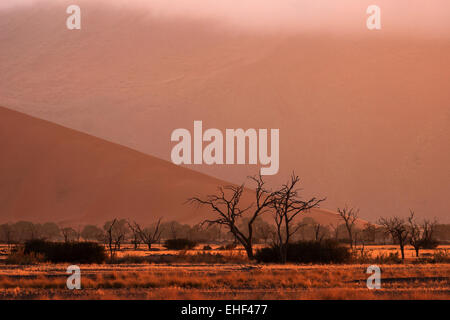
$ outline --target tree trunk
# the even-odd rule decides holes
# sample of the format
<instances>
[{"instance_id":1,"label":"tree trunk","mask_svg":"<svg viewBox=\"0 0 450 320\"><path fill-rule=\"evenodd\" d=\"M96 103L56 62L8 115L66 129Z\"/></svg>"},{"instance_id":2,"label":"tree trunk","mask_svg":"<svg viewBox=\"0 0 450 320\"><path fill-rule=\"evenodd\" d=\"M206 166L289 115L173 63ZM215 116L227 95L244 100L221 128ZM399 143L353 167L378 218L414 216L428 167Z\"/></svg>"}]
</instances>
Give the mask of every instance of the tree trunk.
<instances>
[{"instance_id":1,"label":"tree trunk","mask_svg":"<svg viewBox=\"0 0 450 320\"><path fill-rule=\"evenodd\" d=\"M288 248L287 244L281 245L280 243L280 256L281 262L282 264L286 264L287 262L287 248Z\"/></svg>"},{"instance_id":2,"label":"tree trunk","mask_svg":"<svg viewBox=\"0 0 450 320\"><path fill-rule=\"evenodd\" d=\"M404 249L404 245L402 244L400 244L400 247L402 259L403 261L405 258Z\"/></svg>"},{"instance_id":3,"label":"tree trunk","mask_svg":"<svg viewBox=\"0 0 450 320\"><path fill-rule=\"evenodd\" d=\"M251 245L248 245L244 246L245 249L249 260L253 260L254 259L253 250Z\"/></svg>"},{"instance_id":4,"label":"tree trunk","mask_svg":"<svg viewBox=\"0 0 450 320\"><path fill-rule=\"evenodd\" d=\"M352 250L353 248L353 238L352 233L348 228L348 233L350 242L350 246Z\"/></svg>"}]
</instances>

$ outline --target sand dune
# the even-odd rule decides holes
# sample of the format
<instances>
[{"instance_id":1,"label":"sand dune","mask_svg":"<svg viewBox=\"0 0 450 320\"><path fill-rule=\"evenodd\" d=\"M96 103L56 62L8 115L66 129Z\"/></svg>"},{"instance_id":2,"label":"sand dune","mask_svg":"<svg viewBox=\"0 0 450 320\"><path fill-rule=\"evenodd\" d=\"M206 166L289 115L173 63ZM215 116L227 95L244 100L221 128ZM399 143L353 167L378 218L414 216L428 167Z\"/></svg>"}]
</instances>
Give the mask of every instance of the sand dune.
<instances>
[{"instance_id":1,"label":"sand dune","mask_svg":"<svg viewBox=\"0 0 450 320\"><path fill-rule=\"evenodd\" d=\"M255 32L235 26L231 28L212 15L166 15L157 10L135 10L133 6L115 5L108 6L98 1L83 1L83 30L71 31L65 30L65 1L50 5L28 5L0 10L0 105L75 129L165 160L170 160L170 133L177 128L191 128L194 120L202 120L207 128L280 128L280 172L272 181L281 184L293 169L302 177L306 194L328 196L327 207L334 208L347 203L361 208L362 217L373 220L382 215L406 215L411 207L421 216L435 216L448 223L448 199L450 180L448 138L450 134L450 59L450 43L445 33L428 39L426 33L397 34L389 31L396 18L391 9L384 13L386 31L370 33L355 27L359 32L331 32L330 25L323 33L300 29L285 33L274 29L267 32ZM192 166L188 168L234 183L241 183L244 177L257 171L253 166ZM433 14L428 11L428 25Z\"/></svg>"},{"instance_id":2,"label":"sand dune","mask_svg":"<svg viewBox=\"0 0 450 320\"><path fill-rule=\"evenodd\" d=\"M144 222L151 222L161 216L166 220L176 219L182 222L199 222L207 213L205 209L198 209L183 205L188 197L213 191L224 182L193 171L176 166L170 163L103 140L4 108L0 108L0 147L3 155L0 162L1 190L0 209L2 221L22 220L41 221L74 221L84 223L100 223L113 217L128 217Z\"/></svg>"},{"instance_id":3,"label":"sand dune","mask_svg":"<svg viewBox=\"0 0 450 320\"><path fill-rule=\"evenodd\" d=\"M72 223L95 223L100 224L114 217L130 218L145 223L151 223L161 216L166 221L175 220L187 223L197 223L212 213L208 209L193 207L185 204L187 198L196 195L202 196L214 192L219 185L224 185L228 183L133 150L122 146L39 119L0 107L0 147L3 156L0 161L0 222L23 220L42 222L50 221ZM324 224L334 222L337 214L325 209L314 209L306 215ZM253 193L247 189L244 201L252 201Z\"/></svg>"}]
</instances>

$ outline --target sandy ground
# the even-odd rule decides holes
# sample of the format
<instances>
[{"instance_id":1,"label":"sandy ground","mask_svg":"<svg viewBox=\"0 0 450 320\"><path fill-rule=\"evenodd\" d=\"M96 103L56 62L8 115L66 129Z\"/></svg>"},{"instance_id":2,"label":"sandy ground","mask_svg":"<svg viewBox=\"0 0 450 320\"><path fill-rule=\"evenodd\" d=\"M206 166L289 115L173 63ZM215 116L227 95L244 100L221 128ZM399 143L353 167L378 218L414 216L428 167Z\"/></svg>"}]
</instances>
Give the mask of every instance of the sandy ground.
<instances>
[{"instance_id":1,"label":"sandy ground","mask_svg":"<svg viewBox=\"0 0 450 320\"><path fill-rule=\"evenodd\" d=\"M242 263L183 263L137 264L133 263L90 265L80 265L82 290L69 290L65 284L69 275L65 272L70 264L44 264L25 266L0 264L0 299L450 299L450 264L422 264L412 263L413 250L408 247L406 264L380 264L382 289L376 290L369 290L366 285L368 264L326 265L265 265L249 263L242 258ZM135 251L128 247L119 256L130 255L176 255L180 252L163 250L159 251ZM376 253L393 252L397 249L393 246L375 246L369 249ZM217 250L210 251L232 256L243 255L239 249L228 252ZM191 250L184 254L195 254L204 250ZM448 250L447 246L439 250Z\"/></svg>"},{"instance_id":2,"label":"sandy ground","mask_svg":"<svg viewBox=\"0 0 450 320\"><path fill-rule=\"evenodd\" d=\"M82 290L70 290L65 287L67 276L66 271L67 265L46 264L46 265L24 267L16 266L0 266L0 299L235 299L412 299L450 299L449 264L429 265L382 265L382 290L369 290L366 286L366 265L315 266L279 265L264 266L242 265L188 265L184 264L170 265L87 265L81 266L82 280Z\"/></svg>"}]
</instances>

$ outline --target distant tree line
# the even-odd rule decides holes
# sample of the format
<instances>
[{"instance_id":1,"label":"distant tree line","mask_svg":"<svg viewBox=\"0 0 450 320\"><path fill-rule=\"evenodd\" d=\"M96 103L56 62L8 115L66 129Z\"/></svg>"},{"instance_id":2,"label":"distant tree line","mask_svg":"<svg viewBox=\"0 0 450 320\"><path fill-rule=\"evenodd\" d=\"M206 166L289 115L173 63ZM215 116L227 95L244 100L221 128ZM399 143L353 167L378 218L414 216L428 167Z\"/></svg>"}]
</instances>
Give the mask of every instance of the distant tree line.
<instances>
[{"instance_id":1,"label":"distant tree line","mask_svg":"<svg viewBox=\"0 0 450 320\"><path fill-rule=\"evenodd\" d=\"M223 228L219 226L209 226L181 224L175 221L160 222L160 235L152 239L151 235L155 230L156 223L144 227L139 225L140 230L132 228L128 225L129 221L125 219L118 219L117 226L113 228L113 239L119 245L124 243L133 244L135 248L151 248L151 244L160 242L165 239L187 239L198 242L210 243L235 242L234 236ZM14 223L0 224L0 244L18 244L33 239L68 242L79 241L93 241L105 243L107 237L105 226L110 225L112 221L106 222L103 226L87 225L76 227L62 227L55 223L35 223L27 221L21 221ZM297 222L298 230L292 240L313 240L318 241L328 239L333 239L343 243L350 243L347 229L345 223L339 222L324 224L318 223L313 217L304 217ZM368 223L361 228L356 226L352 230L353 243L359 244L398 244L398 240L392 237L382 225L376 225ZM418 231L416 221L412 232L413 244L423 234L427 238L432 238L438 241L450 241L450 224L440 224L434 221L425 220L418 224ZM254 224L254 238L256 244L271 244L276 236L276 226L259 217ZM401 220L406 227L409 223L408 219ZM240 223L241 227L247 223L244 218ZM391 222L389 225L396 225Z\"/></svg>"},{"instance_id":2,"label":"distant tree line","mask_svg":"<svg viewBox=\"0 0 450 320\"><path fill-rule=\"evenodd\" d=\"M119 248L124 244L132 244L135 249L144 248L151 249L152 245L166 239L188 239L200 243L213 243L232 242L235 240L232 234L219 226L209 226L182 224L176 221L170 221L164 222L160 220L148 225L143 225L131 220L118 218L106 222L102 225L78 225L74 226L60 225L52 222L46 223L35 223L28 221L21 221L13 223L8 223L0 224L0 243L10 245L23 243L29 240L42 240L66 242L93 241L108 244L109 240ZM255 223L255 238L257 243L269 243L269 236L274 228L267 222L259 219Z\"/></svg>"}]
</instances>

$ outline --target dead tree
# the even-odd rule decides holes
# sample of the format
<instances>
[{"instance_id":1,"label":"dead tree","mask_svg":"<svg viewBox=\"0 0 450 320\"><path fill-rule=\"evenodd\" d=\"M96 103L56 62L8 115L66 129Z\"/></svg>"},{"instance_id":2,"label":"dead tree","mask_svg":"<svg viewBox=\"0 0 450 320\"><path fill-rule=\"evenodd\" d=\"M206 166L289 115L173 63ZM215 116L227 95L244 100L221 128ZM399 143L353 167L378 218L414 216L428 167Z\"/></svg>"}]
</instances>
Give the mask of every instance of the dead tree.
<instances>
[{"instance_id":1,"label":"dead tree","mask_svg":"<svg viewBox=\"0 0 450 320\"><path fill-rule=\"evenodd\" d=\"M244 185L219 187L218 194L209 195L204 198L195 197L188 199L188 203L199 205L208 205L219 218L211 220L209 218L201 223L210 225L214 224L223 225L227 227L234 237L244 248L249 259L253 259L253 242L254 234L253 225L256 219L264 213L269 210L274 200L272 192L268 191L265 187L265 183L261 175L253 177L248 177L256 183L255 196L255 203L245 208L240 208L240 202L244 189ZM246 212L251 212L249 218L245 224L244 229L239 227L239 222L243 217Z\"/></svg>"},{"instance_id":2,"label":"dead tree","mask_svg":"<svg viewBox=\"0 0 450 320\"><path fill-rule=\"evenodd\" d=\"M435 248L438 244L438 243L434 238L434 234L438 223L436 219L432 221L430 220L425 219L422 224L421 227L423 232L422 235L422 247L427 249L431 249Z\"/></svg>"},{"instance_id":3,"label":"dead tree","mask_svg":"<svg viewBox=\"0 0 450 320\"><path fill-rule=\"evenodd\" d=\"M271 206L275 200L272 192L265 188L265 183L263 180L261 175L249 177L256 185L255 194L255 202L252 206L252 212L249 219L247 223L248 246L248 250L247 252L250 259L254 258L253 257L252 243L253 239L253 225L257 218L261 216L265 212L269 211Z\"/></svg>"},{"instance_id":4,"label":"dead tree","mask_svg":"<svg viewBox=\"0 0 450 320\"><path fill-rule=\"evenodd\" d=\"M271 239L274 230L273 226L266 222L261 219L255 223L255 235L259 240L263 240L264 244L267 245L268 240Z\"/></svg>"},{"instance_id":5,"label":"dead tree","mask_svg":"<svg viewBox=\"0 0 450 320\"><path fill-rule=\"evenodd\" d=\"M170 229L171 239L176 239L178 238L178 234L177 225L175 221L172 221L170 224Z\"/></svg>"},{"instance_id":6,"label":"dead tree","mask_svg":"<svg viewBox=\"0 0 450 320\"><path fill-rule=\"evenodd\" d=\"M7 224L0 225L0 231L5 242L8 246L9 251L11 248L12 242L13 244L14 233L13 229L11 225L6 223Z\"/></svg>"},{"instance_id":7,"label":"dead tree","mask_svg":"<svg viewBox=\"0 0 450 320\"><path fill-rule=\"evenodd\" d=\"M134 250L138 250L139 249L139 245L141 242L141 238L139 234L138 230L135 226L136 223L133 224L129 221L127 221L128 226L132 233L132 237L131 241L134 246Z\"/></svg>"},{"instance_id":8,"label":"dead tree","mask_svg":"<svg viewBox=\"0 0 450 320\"><path fill-rule=\"evenodd\" d=\"M133 225L132 230L135 230L136 234L140 237L141 241L148 246L148 250L150 250L153 244L158 243L161 237L161 232L160 227L162 218L159 218L154 228L148 228L142 229L140 225L134 221Z\"/></svg>"},{"instance_id":9,"label":"dead tree","mask_svg":"<svg viewBox=\"0 0 450 320\"><path fill-rule=\"evenodd\" d=\"M299 238L303 241L305 240L305 235L308 225L307 223L302 222L298 222L296 225L297 231L295 232L299 234ZM284 231L284 228L283 229Z\"/></svg>"},{"instance_id":10,"label":"dead tree","mask_svg":"<svg viewBox=\"0 0 450 320\"><path fill-rule=\"evenodd\" d=\"M314 223L312 226L314 230L315 240L315 241L322 242L322 241L326 234L326 231L324 227L319 223Z\"/></svg>"},{"instance_id":11,"label":"dead tree","mask_svg":"<svg viewBox=\"0 0 450 320\"><path fill-rule=\"evenodd\" d=\"M80 242L81 236L81 225L78 225L77 229L74 229L75 233L75 237L77 242Z\"/></svg>"},{"instance_id":12,"label":"dead tree","mask_svg":"<svg viewBox=\"0 0 450 320\"><path fill-rule=\"evenodd\" d=\"M414 211L410 210L410 216L408 217L409 231L409 241L410 243L413 247L416 253L416 257L419 257L419 251L423 244L422 237L422 232L421 228L417 222L416 221L414 215Z\"/></svg>"},{"instance_id":13,"label":"dead tree","mask_svg":"<svg viewBox=\"0 0 450 320\"><path fill-rule=\"evenodd\" d=\"M77 237L77 233L76 230L70 227L64 227L66 228L61 228L61 232L64 238L64 242L68 243Z\"/></svg>"},{"instance_id":14,"label":"dead tree","mask_svg":"<svg viewBox=\"0 0 450 320\"><path fill-rule=\"evenodd\" d=\"M117 249L115 245L114 246L113 235L113 228L117 221L117 218L116 218L110 223L106 223L104 227L104 228L106 232L106 238L108 247L110 254L110 259L113 260L115 256L115 253Z\"/></svg>"},{"instance_id":15,"label":"dead tree","mask_svg":"<svg viewBox=\"0 0 450 320\"><path fill-rule=\"evenodd\" d=\"M114 259L115 253L121 249L122 242L126 239L127 233L129 233L129 230L127 226L127 221L123 219L119 220L116 218L110 222L106 222L103 228L106 232L107 236L107 242L110 253L111 259Z\"/></svg>"},{"instance_id":16,"label":"dead tree","mask_svg":"<svg viewBox=\"0 0 450 320\"><path fill-rule=\"evenodd\" d=\"M408 239L409 231L407 226L404 220L398 217L391 218L379 218L379 224L383 226L388 234L390 234L394 241L397 241L400 247L401 255L403 260L405 259L404 250L405 245Z\"/></svg>"},{"instance_id":17,"label":"dead tree","mask_svg":"<svg viewBox=\"0 0 450 320\"><path fill-rule=\"evenodd\" d=\"M292 174L289 182L283 185L279 190L274 193L274 200L271 204L275 210L274 218L277 232L277 245L279 248L280 258L282 263L287 263L287 256L288 248L291 238L299 229L301 225L294 226L295 221L294 220L298 215L318 206L326 198L318 199L314 197L306 201L302 200L299 193L299 189L296 189L297 184L300 180L298 176Z\"/></svg>"},{"instance_id":18,"label":"dead tree","mask_svg":"<svg viewBox=\"0 0 450 320\"><path fill-rule=\"evenodd\" d=\"M337 222L336 224L332 223L329 224L330 228L335 240L337 241L339 237L339 230L340 224Z\"/></svg>"},{"instance_id":19,"label":"dead tree","mask_svg":"<svg viewBox=\"0 0 450 320\"><path fill-rule=\"evenodd\" d=\"M365 227L362 231L363 236L363 240L367 241L368 242L375 242L376 238L376 226L369 222L368 221L365 225Z\"/></svg>"},{"instance_id":20,"label":"dead tree","mask_svg":"<svg viewBox=\"0 0 450 320\"><path fill-rule=\"evenodd\" d=\"M346 229L347 230L350 242L350 247L353 248L354 238L354 234L353 236L355 223L357 221L358 217L359 209L349 208L346 204L345 208L337 208L338 213L342 220L344 221Z\"/></svg>"}]
</instances>

